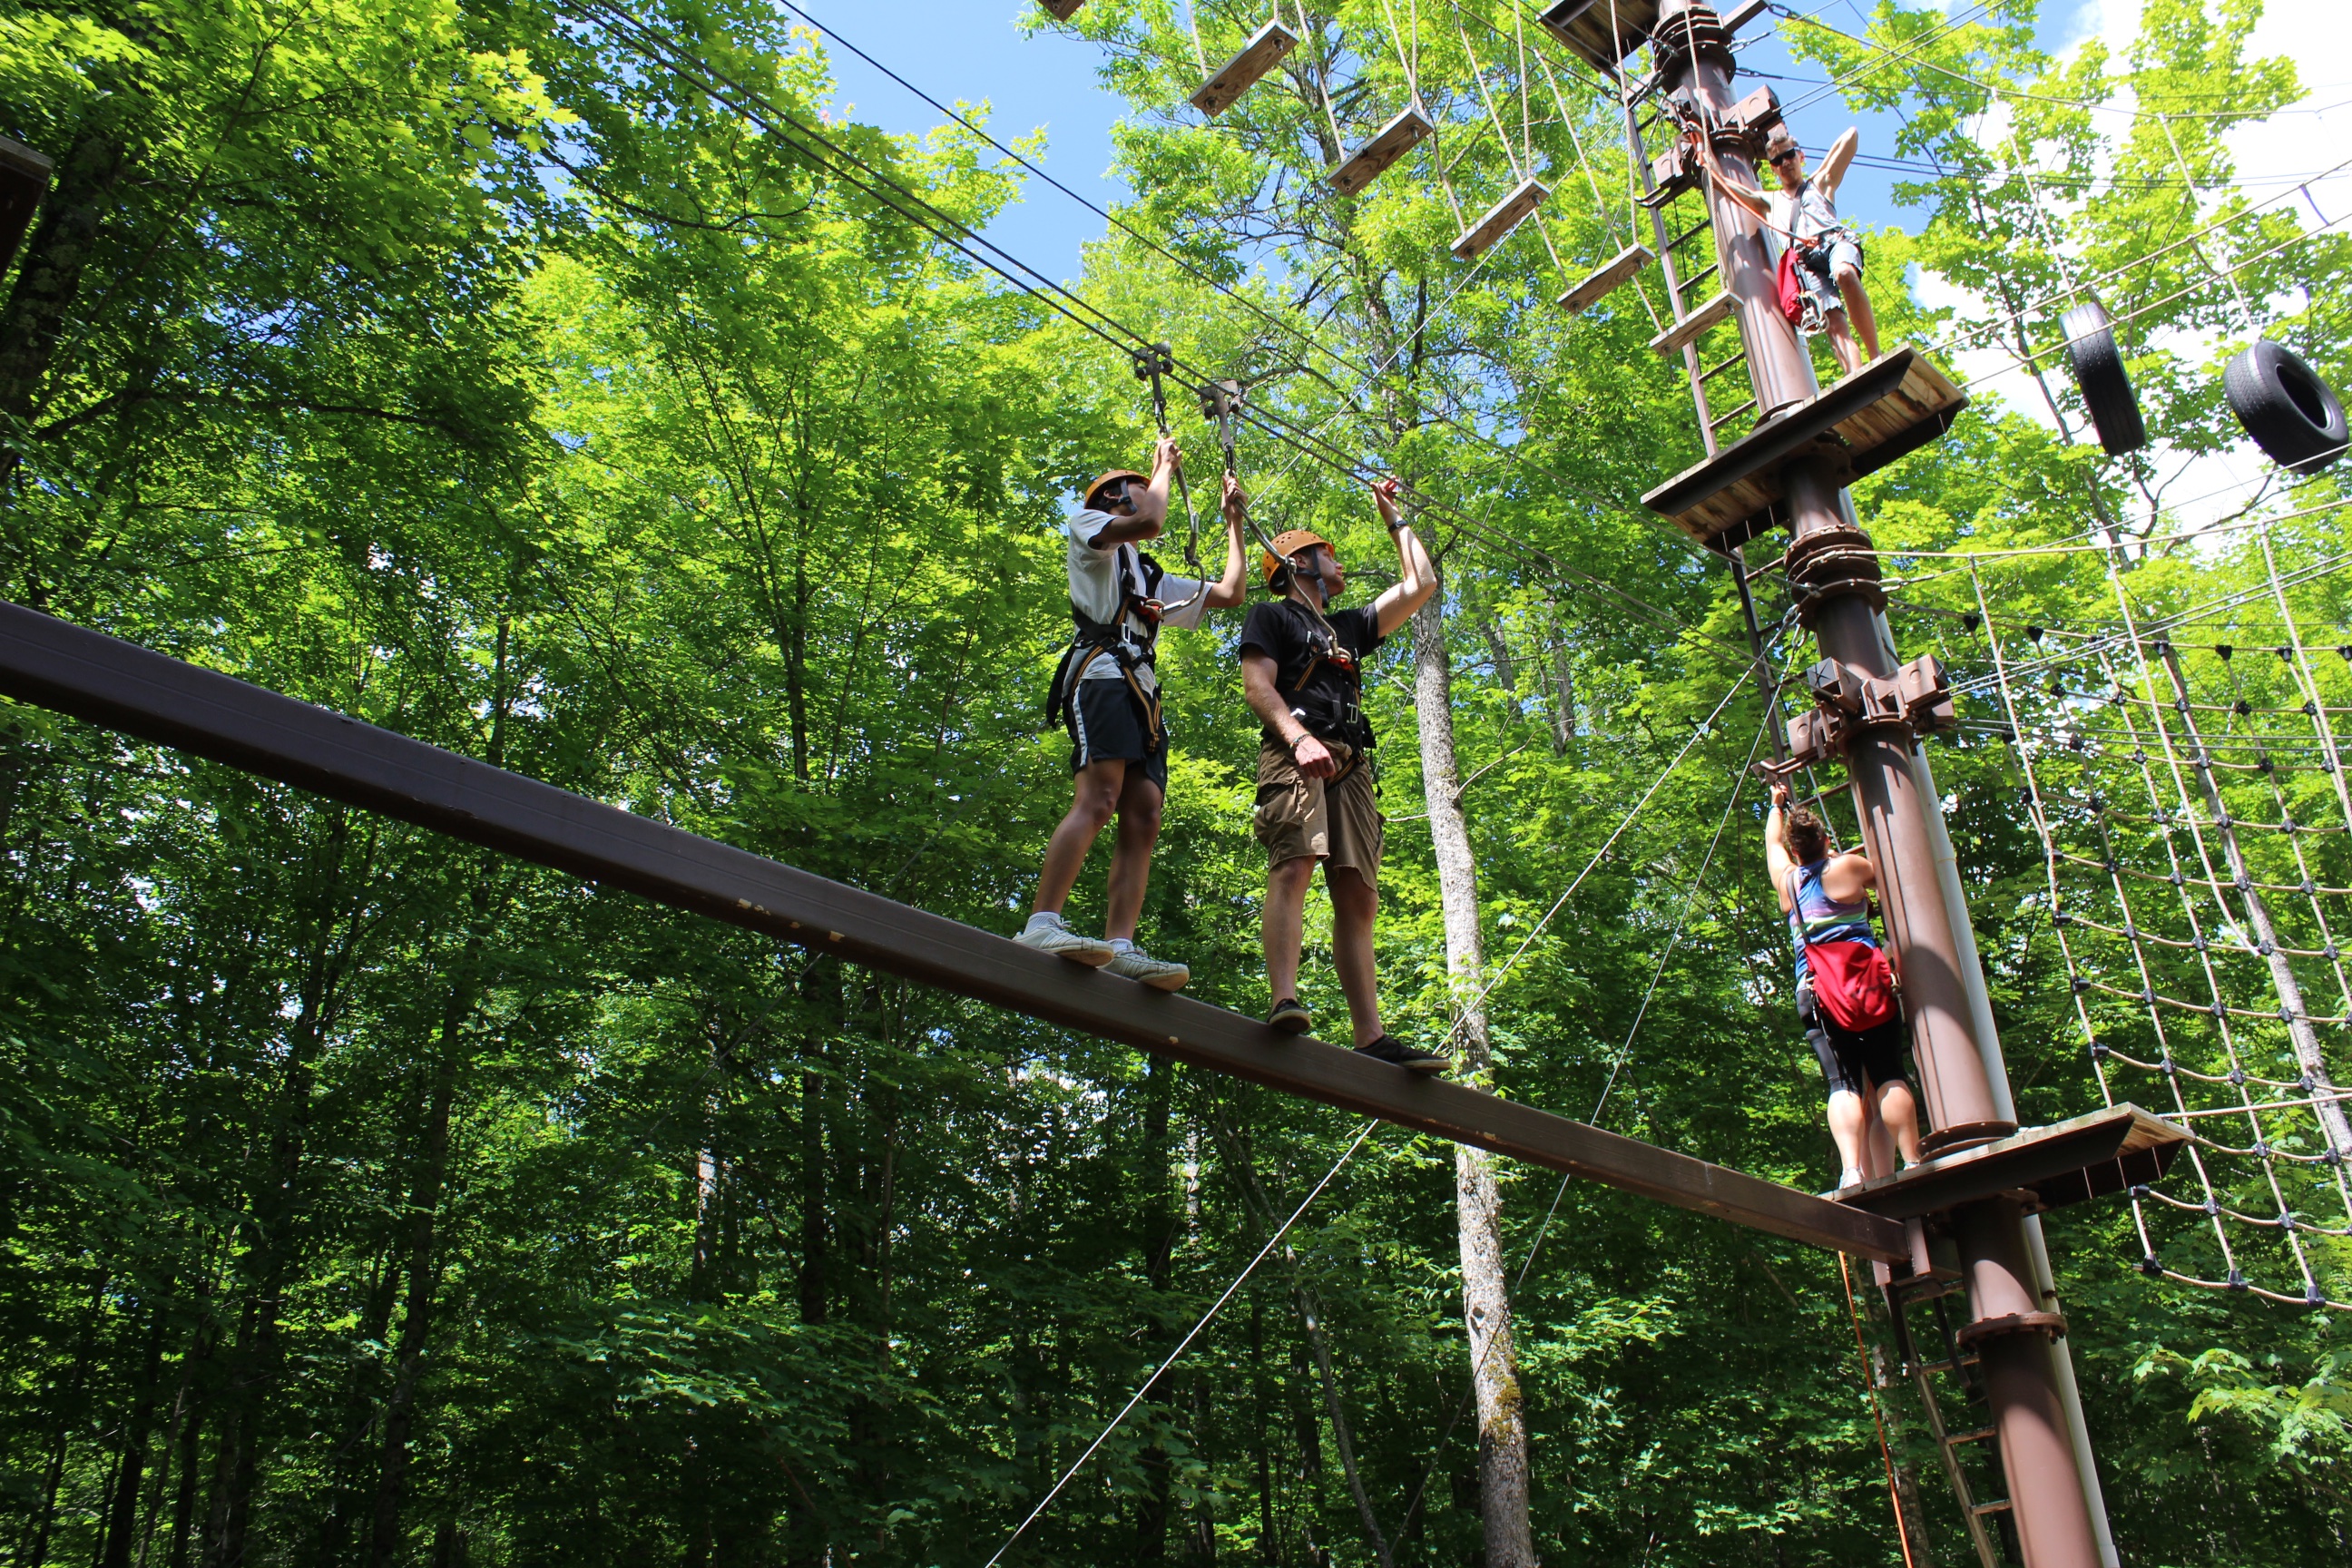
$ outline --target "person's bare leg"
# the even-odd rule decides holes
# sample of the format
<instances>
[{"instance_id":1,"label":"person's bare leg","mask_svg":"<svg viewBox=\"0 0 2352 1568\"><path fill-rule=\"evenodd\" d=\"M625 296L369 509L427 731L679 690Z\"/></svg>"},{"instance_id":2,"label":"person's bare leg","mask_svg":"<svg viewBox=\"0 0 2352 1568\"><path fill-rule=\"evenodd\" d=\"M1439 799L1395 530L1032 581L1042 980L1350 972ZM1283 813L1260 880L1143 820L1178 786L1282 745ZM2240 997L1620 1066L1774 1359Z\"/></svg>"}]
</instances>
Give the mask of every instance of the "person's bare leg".
<instances>
[{"instance_id":1,"label":"person's bare leg","mask_svg":"<svg viewBox=\"0 0 2352 1568\"><path fill-rule=\"evenodd\" d=\"M1863 1169L1864 1132L1867 1110L1862 1097L1849 1090L1841 1089L1832 1092L1828 1103L1828 1120L1830 1131L1841 1159L1841 1174Z\"/></svg>"},{"instance_id":2,"label":"person's bare leg","mask_svg":"<svg viewBox=\"0 0 2352 1568\"><path fill-rule=\"evenodd\" d=\"M1118 809L1127 767L1125 761L1108 761L1090 763L1075 775L1074 804L1050 839L1034 909L1034 912L1062 912L1095 838Z\"/></svg>"},{"instance_id":3,"label":"person's bare leg","mask_svg":"<svg viewBox=\"0 0 2352 1568\"><path fill-rule=\"evenodd\" d=\"M1863 1097L1866 1112L1864 1174L1872 1179L1895 1173L1895 1145L1885 1121L1877 1112L1879 1103L1879 1086L1871 1085Z\"/></svg>"},{"instance_id":4,"label":"person's bare leg","mask_svg":"<svg viewBox=\"0 0 2352 1568\"><path fill-rule=\"evenodd\" d=\"M1270 1001L1276 1002L1296 997L1303 937L1303 910L1307 891L1318 862L1313 857L1299 857L1281 862L1271 868L1262 921L1262 942L1269 976Z\"/></svg>"},{"instance_id":5,"label":"person's bare leg","mask_svg":"<svg viewBox=\"0 0 2352 1568\"><path fill-rule=\"evenodd\" d=\"M1896 1079L1877 1086L1875 1090L1879 1124L1889 1131L1906 1163L1916 1163L1922 1157L1916 1097L1906 1081Z\"/></svg>"},{"instance_id":6,"label":"person's bare leg","mask_svg":"<svg viewBox=\"0 0 2352 1568\"><path fill-rule=\"evenodd\" d=\"M1105 938L1133 940L1147 888L1150 858L1161 823L1165 797L1158 785L1139 768L1129 771L1118 800L1118 829L1108 879Z\"/></svg>"},{"instance_id":7,"label":"person's bare leg","mask_svg":"<svg viewBox=\"0 0 2352 1568\"><path fill-rule=\"evenodd\" d=\"M1334 909L1333 958L1335 969L1349 1010L1354 1043L1361 1047L1381 1038L1384 1033L1379 1012L1374 934L1378 903L1378 892L1355 868L1326 868L1326 882Z\"/></svg>"},{"instance_id":8,"label":"person's bare leg","mask_svg":"<svg viewBox=\"0 0 2352 1568\"><path fill-rule=\"evenodd\" d=\"M1823 313L1824 327L1834 354L1843 373L1850 374L1864 363L1848 323L1846 312L1841 309L1832 309Z\"/></svg>"},{"instance_id":9,"label":"person's bare leg","mask_svg":"<svg viewBox=\"0 0 2352 1568\"><path fill-rule=\"evenodd\" d=\"M1877 357L1880 348L1874 310L1859 270L1843 266L1836 272L1836 281L1853 335L1858 337L1864 362Z\"/></svg>"}]
</instances>

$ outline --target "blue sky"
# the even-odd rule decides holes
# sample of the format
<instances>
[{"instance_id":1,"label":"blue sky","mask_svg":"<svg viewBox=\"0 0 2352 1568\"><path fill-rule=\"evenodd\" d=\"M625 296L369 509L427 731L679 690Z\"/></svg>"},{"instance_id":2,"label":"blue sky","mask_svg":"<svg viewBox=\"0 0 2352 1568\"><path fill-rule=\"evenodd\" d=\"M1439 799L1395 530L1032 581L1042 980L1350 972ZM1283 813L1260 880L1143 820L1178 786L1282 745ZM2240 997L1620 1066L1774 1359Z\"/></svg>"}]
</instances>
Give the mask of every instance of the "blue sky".
<instances>
[{"instance_id":1,"label":"blue sky","mask_svg":"<svg viewBox=\"0 0 2352 1568\"><path fill-rule=\"evenodd\" d=\"M805 0L792 6L865 52L940 101L988 102L993 129L1003 138L1044 128L1051 139L1046 165L1056 178L1104 206L1125 193L1108 174L1112 159L1110 130L1122 106L1098 85L1099 50L1080 39L1049 31L1024 37L1020 22L1036 10L1034 0ZM1003 217L990 237L1057 279L1077 276L1082 244L1103 232L1103 220L1059 192L1034 180L1025 201ZM937 111L843 47L829 51L840 89L841 112L895 132L920 132L940 121ZM1894 174L1861 168L1849 177L1841 204L1848 216L1871 224L1901 216L1893 199ZM2063 47L2096 26L2102 0L2051 0L2042 27L2044 47ZM1740 54L1743 69L1820 80L1818 69L1791 63L1776 37L1749 39ZM1798 116L1798 132L1810 147L1824 147L1852 119L1834 100L1825 100ZM1830 0L1822 19L1847 30L1860 31L1871 0ZM1881 115L1864 121L1864 151L1890 153L1898 121ZM1793 102L1815 89L1802 82L1774 81L1785 100Z\"/></svg>"}]
</instances>

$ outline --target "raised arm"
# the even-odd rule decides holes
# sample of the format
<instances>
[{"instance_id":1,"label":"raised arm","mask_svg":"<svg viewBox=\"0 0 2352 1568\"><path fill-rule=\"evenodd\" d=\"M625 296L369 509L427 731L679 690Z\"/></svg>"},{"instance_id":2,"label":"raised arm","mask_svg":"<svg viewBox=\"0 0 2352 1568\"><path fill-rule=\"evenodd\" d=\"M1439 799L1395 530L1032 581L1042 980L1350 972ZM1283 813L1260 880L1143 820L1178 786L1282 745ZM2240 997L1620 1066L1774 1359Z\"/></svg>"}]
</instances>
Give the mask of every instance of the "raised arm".
<instances>
[{"instance_id":1,"label":"raised arm","mask_svg":"<svg viewBox=\"0 0 2352 1568\"><path fill-rule=\"evenodd\" d=\"M1248 498L1236 479L1230 474L1225 477L1222 506L1227 527L1227 552L1223 576L1207 593L1205 602L1208 608L1225 608L1241 605L1245 597L1244 526L1247 512Z\"/></svg>"},{"instance_id":2,"label":"raised arm","mask_svg":"<svg viewBox=\"0 0 2352 1568\"><path fill-rule=\"evenodd\" d=\"M1399 552L1399 581L1377 598L1372 605L1380 633L1384 638L1416 613L1430 598L1437 587L1437 574L1425 548L1398 507L1399 481L1391 477L1372 487L1376 503Z\"/></svg>"},{"instance_id":3,"label":"raised arm","mask_svg":"<svg viewBox=\"0 0 2352 1568\"><path fill-rule=\"evenodd\" d=\"M1730 174L1709 145L1703 141L1699 143L1701 153L1710 176L1717 189L1757 216L1769 221L1772 215L1770 201L1763 191Z\"/></svg>"},{"instance_id":4,"label":"raised arm","mask_svg":"<svg viewBox=\"0 0 2352 1568\"><path fill-rule=\"evenodd\" d=\"M1169 509L1169 496L1173 476L1181 460L1181 449L1173 437L1161 437L1155 451L1154 470L1148 488L1135 497L1136 510L1132 514L1119 517L1098 532L1091 542L1098 550L1122 543L1143 542L1158 538L1164 530Z\"/></svg>"},{"instance_id":5,"label":"raised arm","mask_svg":"<svg viewBox=\"0 0 2352 1568\"><path fill-rule=\"evenodd\" d=\"M1776 783L1772 785L1770 805L1764 824L1765 846L1768 871L1775 889L1779 905L1783 913L1790 912L1791 905L1789 889L1790 874L1794 868L1787 847L1785 813L1790 802L1790 791L1785 783Z\"/></svg>"},{"instance_id":6,"label":"raised arm","mask_svg":"<svg viewBox=\"0 0 2352 1568\"><path fill-rule=\"evenodd\" d=\"M1858 128L1849 128L1832 145L1813 174L1813 183L1826 199L1834 204L1835 193L1858 149Z\"/></svg>"}]
</instances>

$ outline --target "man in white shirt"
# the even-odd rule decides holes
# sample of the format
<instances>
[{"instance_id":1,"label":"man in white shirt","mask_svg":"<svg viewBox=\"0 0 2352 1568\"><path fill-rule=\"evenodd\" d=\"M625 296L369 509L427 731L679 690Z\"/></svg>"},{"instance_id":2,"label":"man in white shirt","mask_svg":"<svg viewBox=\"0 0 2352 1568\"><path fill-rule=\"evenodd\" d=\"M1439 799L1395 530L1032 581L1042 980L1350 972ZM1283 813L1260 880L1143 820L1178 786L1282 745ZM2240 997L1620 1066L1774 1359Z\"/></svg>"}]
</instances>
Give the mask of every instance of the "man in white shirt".
<instances>
[{"instance_id":1,"label":"man in white shirt","mask_svg":"<svg viewBox=\"0 0 2352 1568\"><path fill-rule=\"evenodd\" d=\"M1809 177L1803 152L1785 125L1775 127L1767 142L1766 157L1781 188L1771 195L1729 175L1708 148L1706 154L1713 176L1724 194L1771 226L1770 241L1776 258L1788 244L1797 247L1797 275L1813 301L1842 369L1849 374L1877 356L1879 345L1874 311L1863 281L1864 257L1858 239L1839 219L1834 205L1837 189L1858 147L1858 131L1851 128L1832 144L1819 169Z\"/></svg>"},{"instance_id":2,"label":"man in white shirt","mask_svg":"<svg viewBox=\"0 0 2352 1568\"><path fill-rule=\"evenodd\" d=\"M1055 678L1048 707L1072 735L1076 799L1049 843L1033 914L1016 940L1028 946L1170 991L1190 979L1187 965L1150 956L1134 942L1164 803L1168 745L1155 668L1157 637L1161 627L1197 628L1209 609L1238 606L1244 595L1243 536L1247 498L1228 475L1223 499L1228 546L1223 577L1215 584L1169 574L1137 544L1158 538L1166 527L1170 486L1181 458L1173 439L1160 441L1151 477L1118 469L1095 480L1067 528L1066 577L1076 634ZM1105 938L1099 941L1069 930L1061 914L1096 837L1115 816L1119 822L1108 879Z\"/></svg>"}]
</instances>

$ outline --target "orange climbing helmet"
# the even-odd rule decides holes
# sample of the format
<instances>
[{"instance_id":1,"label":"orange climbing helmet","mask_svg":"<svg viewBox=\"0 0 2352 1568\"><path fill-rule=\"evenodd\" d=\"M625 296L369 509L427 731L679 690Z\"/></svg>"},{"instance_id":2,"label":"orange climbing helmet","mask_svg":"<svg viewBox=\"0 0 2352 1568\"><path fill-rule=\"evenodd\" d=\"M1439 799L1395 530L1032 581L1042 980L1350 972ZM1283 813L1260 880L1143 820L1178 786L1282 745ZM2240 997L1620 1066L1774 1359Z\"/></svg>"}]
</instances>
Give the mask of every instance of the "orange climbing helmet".
<instances>
[{"instance_id":1,"label":"orange climbing helmet","mask_svg":"<svg viewBox=\"0 0 2352 1568\"><path fill-rule=\"evenodd\" d=\"M1131 470L1111 470L1100 476L1087 488L1084 497L1084 505L1090 510L1100 510L1098 502L1102 491L1115 483L1149 486L1150 481L1147 476Z\"/></svg>"},{"instance_id":2,"label":"orange climbing helmet","mask_svg":"<svg viewBox=\"0 0 2352 1568\"><path fill-rule=\"evenodd\" d=\"M1271 541L1272 550L1261 552L1261 574L1268 587L1279 592L1286 588L1283 579L1289 569L1292 557L1318 546L1330 548L1328 541L1308 530L1292 529L1278 534Z\"/></svg>"}]
</instances>

